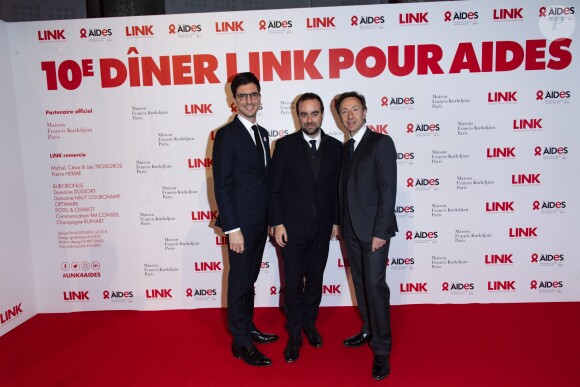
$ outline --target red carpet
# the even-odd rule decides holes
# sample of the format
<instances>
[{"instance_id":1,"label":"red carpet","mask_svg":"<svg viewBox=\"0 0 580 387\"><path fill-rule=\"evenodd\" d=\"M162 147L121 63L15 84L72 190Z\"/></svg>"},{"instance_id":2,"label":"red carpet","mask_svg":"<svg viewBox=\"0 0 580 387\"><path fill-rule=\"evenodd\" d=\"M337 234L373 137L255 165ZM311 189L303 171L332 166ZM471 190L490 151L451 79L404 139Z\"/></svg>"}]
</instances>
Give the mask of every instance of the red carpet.
<instances>
[{"instance_id":1,"label":"red carpet","mask_svg":"<svg viewBox=\"0 0 580 387\"><path fill-rule=\"evenodd\" d=\"M372 354L368 346L354 349L343 347L340 340L357 332L359 325L355 309L350 307L327 307L321 309L318 327L324 339L324 348L314 349L305 342L297 363L285 364L282 353L287 336L283 331L283 315L278 308L257 309L255 321L263 331L281 333L281 341L270 345L261 345L260 350L273 359L274 365L266 368L252 368L229 354L230 339L226 333L225 310L219 309L142 312L120 311L38 315L0 338L0 386L11 386L358 386L382 384L392 386L580 386L580 303L531 303L526 304L414 305L392 307L394 343L391 359L392 373L385 381L377 382L371 379Z\"/></svg>"}]
</instances>

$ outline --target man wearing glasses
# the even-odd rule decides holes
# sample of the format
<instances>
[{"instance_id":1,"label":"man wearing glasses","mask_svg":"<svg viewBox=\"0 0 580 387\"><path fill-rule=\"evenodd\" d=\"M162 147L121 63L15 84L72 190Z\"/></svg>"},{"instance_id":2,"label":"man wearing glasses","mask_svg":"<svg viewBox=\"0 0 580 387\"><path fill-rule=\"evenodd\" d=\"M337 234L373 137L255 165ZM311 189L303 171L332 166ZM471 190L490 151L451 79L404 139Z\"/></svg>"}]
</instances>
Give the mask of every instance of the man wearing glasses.
<instances>
[{"instance_id":1,"label":"man wearing glasses","mask_svg":"<svg viewBox=\"0 0 580 387\"><path fill-rule=\"evenodd\" d=\"M261 106L260 83L256 76L249 72L237 74L232 81L231 88L238 114L233 120L217 131L213 148L213 166L214 188L219 214L216 226L220 227L228 237L229 248L228 303L228 326L233 337L232 350L233 355L254 366L267 366L271 364L271 360L265 356L255 347L254 343L267 344L277 340L278 336L262 332L253 324L254 306L254 285L259 273L267 236L267 169L270 162L270 152L268 132L256 123L257 113Z\"/></svg>"}]
</instances>

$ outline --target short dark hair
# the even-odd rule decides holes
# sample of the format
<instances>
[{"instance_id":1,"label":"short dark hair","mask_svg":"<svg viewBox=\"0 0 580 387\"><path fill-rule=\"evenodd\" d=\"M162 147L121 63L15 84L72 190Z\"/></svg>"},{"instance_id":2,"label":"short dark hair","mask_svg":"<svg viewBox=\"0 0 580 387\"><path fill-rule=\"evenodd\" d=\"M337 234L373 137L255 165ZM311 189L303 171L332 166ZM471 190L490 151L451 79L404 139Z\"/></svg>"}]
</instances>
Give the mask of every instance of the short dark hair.
<instances>
[{"instance_id":1,"label":"short dark hair","mask_svg":"<svg viewBox=\"0 0 580 387\"><path fill-rule=\"evenodd\" d=\"M231 83L231 89L233 97L235 98L238 87L244 85L254 83L257 87L259 93L261 90L260 83L257 77L253 73L249 72L244 72L242 73L238 73L234 78Z\"/></svg>"},{"instance_id":2,"label":"short dark hair","mask_svg":"<svg viewBox=\"0 0 580 387\"><path fill-rule=\"evenodd\" d=\"M358 93L354 91L349 91L351 92L345 92L339 95L335 100L335 107L337 112L340 113L339 109L340 105L344 99L351 97L357 98L360 102L362 106L363 110L367 110L366 101L365 97L361 94Z\"/></svg>"},{"instance_id":3,"label":"short dark hair","mask_svg":"<svg viewBox=\"0 0 580 387\"><path fill-rule=\"evenodd\" d=\"M299 107L300 103L306 100L309 100L314 99L316 100L320 103L320 107L321 113L324 113L324 105L321 98L317 94L309 92L302 94L299 98L296 103L296 112L298 116L299 114Z\"/></svg>"}]
</instances>

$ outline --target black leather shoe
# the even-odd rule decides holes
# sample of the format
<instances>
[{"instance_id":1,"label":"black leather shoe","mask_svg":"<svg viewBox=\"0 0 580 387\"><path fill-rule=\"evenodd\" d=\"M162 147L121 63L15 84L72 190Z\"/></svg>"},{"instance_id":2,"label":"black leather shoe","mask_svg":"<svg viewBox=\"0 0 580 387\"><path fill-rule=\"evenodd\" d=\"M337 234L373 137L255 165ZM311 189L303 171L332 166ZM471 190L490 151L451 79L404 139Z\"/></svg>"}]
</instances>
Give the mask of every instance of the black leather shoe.
<instances>
[{"instance_id":1,"label":"black leather shoe","mask_svg":"<svg viewBox=\"0 0 580 387\"><path fill-rule=\"evenodd\" d=\"M349 338L348 338L343 341L343 344L348 347L357 347L367 343L370 341L371 336L369 333L361 332Z\"/></svg>"},{"instance_id":2,"label":"black leather shoe","mask_svg":"<svg viewBox=\"0 0 580 387\"><path fill-rule=\"evenodd\" d=\"M272 343L278 340L278 336L274 334L264 333L260 331L257 329L251 331L251 337L252 339L255 343L264 344Z\"/></svg>"},{"instance_id":3,"label":"black leather shoe","mask_svg":"<svg viewBox=\"0 0 580 387\"><path fill-rule=\"evenodd\" d=\"M304 328L304 332L307 338L310 345L316 348L318 348L322 347L323 340L320 334L315 326L309 326L311 327L306 327Z\"/></svg>"},{"instance_id":4,"label":"black leather shoe","mask_svg":"<svg viewBox=\"0 0 580 387\"><path fill-rule=\"evenodd\" d=\"M297 334L299 335L290 336L284 350L284 357L287 363L291 363L297 360L299 356L299 349L302 344L302 334Z\"/></svg>"},{"instance_id":5,"label":"black leather shoe","mask_svg":"<svg viewBox=\"0 0 580 387\"><path fill-rule=\"evenodd\" d=\"M254 366L268 366L272 364L271 360L264 355L260 352L254 347L239 347L232 343L232 352L234 356L245 361L248 364Z\"/></svg>"},{"instance_id":6,"label":"black leather shoe","mask_svg":"<svg viewBox=\"0 0 580 387\"><path fill-rule=\"evenodd\" d=\"M375 380L381 380L387 377L390 373L390 362L388 356L379 356L375 355L373 362L372 375Z\"/></svg>"}]
</instances>

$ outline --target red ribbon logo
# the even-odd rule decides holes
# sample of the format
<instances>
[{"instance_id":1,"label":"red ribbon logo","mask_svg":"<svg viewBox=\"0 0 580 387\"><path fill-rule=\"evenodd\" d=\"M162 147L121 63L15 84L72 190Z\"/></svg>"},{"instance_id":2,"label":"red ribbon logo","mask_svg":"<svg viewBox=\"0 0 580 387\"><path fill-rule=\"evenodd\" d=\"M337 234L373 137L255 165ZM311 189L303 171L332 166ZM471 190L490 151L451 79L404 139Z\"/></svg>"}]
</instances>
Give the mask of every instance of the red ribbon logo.
<instances>
[{"instance_id":1,"label":"red ribbon logo","mask_svg":"<svg viewBox=\"0 0 580 387\"><path fill-rule=\"evenodd\" d=\"M176 32L176 30L175 32L176 28L174 24L170 24L172 25L169 25L169 34L175 34Z\"/></svg>"},{"instance_id":2,"label":"red ribbon logo","mask_svg":"<svg viewBox=\"0 0 580 387\"><path fill-rule=\"evenodd\" d=\"M407 133L413 133L413 124L411 123L410 122L407 126Z\"/></svg>"},{"instance_id":3,"label":"red ribbon logo","mask_svg":"<svg viewBox=\"0 0 580 387\"><path fill-rule=\"evenodd\" d=\"M535 146L534 156L540 156L541 154L541 148L542 147L538 146L536 148Z\"/></svg>"},{"instance_id":4,"label":"red ribbon logo","mask_svg":"<svg viewBox=\"0 0 580 387\"><path fill-rule=\"evenodd\" d=\"M538 210L540 205L539 200L538 202L537 200L533 202L533 210Z\"/></svg>"},{"instance_id":5,"label":"red ribbon logo","mask_svg":"<svg viewBox=\"0 0 580 387\"><path fill-rule=\"evenodd\" d=\"M262 30L266 30L266 22L265 20L261 20L259 23L259 29Z\"/></svg>"},{"instance_id":6,"label":"red ribbon logo","mask_svg":"<svg viewBox=\"0 0 580 387\"><path fill-rule=\"evenodd\" d=\"M531 281L530 285L530 289L537 289L537 282L538 281L534 280L532 281Z\"/></svg>"},{"instance_id":7,"label":"red ribbon logo","mask_svg":"<svg viewBox=\"0 0 580 387\"><path fill-rule=\"evenodd\" d=\"M451 13L452 12L449 11L445 12L445 16L444 21L447 22L451 21Z\"/></svg>"},{"instance_id":8,"label":"red ribbon logo","mask_svg":"<svg viewBox=\"0 0 580 387\"><path fill-rule=\"evenodd\" d=\"M444 282L442 286L442 291L448 291L449 289L449 284L446 282Z\"/></svg>"},{"instance_id":9,"label":"red ribbon logo","mask_svg":"<svg viewBox=\"0 0 580 387\"><path fill-rule=\"evenodd\" d=\"M546 17L546 7L541 7L539 11L539 17Z\"/></svg>"},{"instance_id":10,"label":"red ribbon logo","mask_svg":"<svg viewBox=\"0 0 580 387\"><path fill-rule=\"evenodd\" d=\"M87 34L87 30L84 28L83 27L80 31L80 38L85 38L87 37L86 32Z\"/></svg>"},{"instance_id":11,"label":"red ribbon logo","mask_svg":"<svg viewBox=\"0 0 580 387\"><path fill-rule=\"evenodd\" d=\"M186 291L186 297L192 297L193 293L191 288L187 288Z\"/></svg>"},{"instance_id":12,"label":"red ribbon logo","mask_svg":"<svg viewBox=\"0 0 580 387\"><path fill-rule=\"evenodd\" d=\"M535 254L532 254L531 258L531 262L533 263L537 263L538 261L538 254L534 253Z\"/></svg>"},{"instance_id":13,"label":"red ribbon logo","mask_svg":"<svg viewBox=\"0 0 580 387\"><path fill-rule=\"evenodd\" d=\"M276 287L274 286L273 285L270 289L270 295L276 295L277 293Z\"/></svg>"},{"instance_id":14,"label":"red ribbon logo","mask_svg":"<svg viewBox=\"0 0 580 387\"><path fill-rule=\"evenodd\" d=\"M110 295L109 291L104 291L103 294L103 298L105 299L109 299L109 293Z\"/></svg>"},{"instance_id":15,"label":"red ribbon logo","mask_svg":"<svg viewBox=\"0 0 580 387\"><path fill-rule=\"evenodd\" d=\"M407 181L407 187L413 187L413 178L408 178Z\"/></svg>"},{"instance_id":16,"label":"red ribbon logo","mask_svg":"<svg viewBox=\"0 0 580 387\"><path fill-rule=\"evenodd\" d=\"M351 26L357 26L358 24L358 17L356 16L352 16L351 19Z\"/></svg>"},{"instance_id":17,"label":"red ribbon logo","mask_svg":"<svg viewBox=\"0 0 580 387\"><path fill-rule=\"evenodd\" d=\"M382 97L381 102L381 106L388 106L388 99L385 95L385 97Z\"/></svg>"},{"instance_id":18,"label":"red ribbon logo","mask_svg":"<svg viewBox=\"0 0 580 387\"><path fill-rule=\"evenodd\" d=\"M542 90L538 90L536 94L536 100L543 100L543 94L544 94Z\"/></svg>"},{"instance_id":19,"label":"red ribbon logo","mask_svg":"<svg viewBox=\"0 0 580 387\"><path fill-rule=\"evenodd\" d=\"M231 108L231 112L237 113L237 105L236 107L235 103L232 102L230 106Z\"/></svg>"},{"instance_id":20,"label":"red ribbon logo","mask_svg":"<svg viewBox=\"0 0 580 387\"><path fill-rule=\"evenodd\" d=\"M412 235L413 235L412 231L407 231L406 234L406 240L412 240Z\"/></svg>"}]
</instances>

